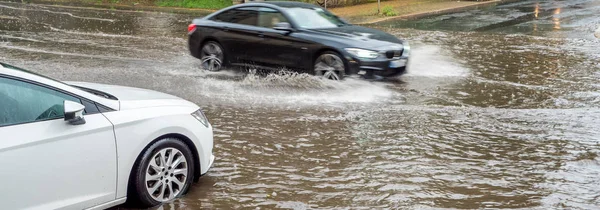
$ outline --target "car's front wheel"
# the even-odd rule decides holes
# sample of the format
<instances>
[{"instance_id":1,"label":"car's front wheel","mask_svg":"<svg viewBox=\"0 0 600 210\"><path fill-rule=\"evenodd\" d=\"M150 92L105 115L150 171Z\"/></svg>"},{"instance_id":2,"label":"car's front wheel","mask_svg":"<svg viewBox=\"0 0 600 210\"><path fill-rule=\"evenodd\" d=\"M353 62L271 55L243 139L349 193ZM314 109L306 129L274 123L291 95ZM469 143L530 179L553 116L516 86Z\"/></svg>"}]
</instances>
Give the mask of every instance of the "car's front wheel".
<instances>
[{"instance_id":1,"label":"car's front wheel","mask_svg":"<svg viewBox=\"0 0 600 210\"><path fill-rule=\"evenodd\" d=\"M346 66L342 57L338 53L329 51L323 53L318 56L314 63L314 72L316 76L326 79L335 80L342 80L345 74Z\"/></svg>"},{"instance_id":2,"label":"car's front wheel","mask_svg":"<svg viewBox=\"0 0 600 210\"><path fill-rule=\"evenodd\" d=\"M224 64L224 59L225 57L223 49L220 44L214 41L207 41L201 48L201 56L200 56L202 68L209 71L220 71Z\"/></svg>"},{"instance_id":3,"label":"car's front wheel","mask_svg":"<svg viewBox=\"0 0 600 210\"><path fill-rule=\"evenodd\" d=\"M143 154L134 167L132 181L133 188L132 196L141 206L148 207L155 206L173 199L184 194L188 189L192 182L194 173L194 161L192 153L186 144L179 140L174 138L165 138L153 143Z\"/></svg>"}]
</instances>

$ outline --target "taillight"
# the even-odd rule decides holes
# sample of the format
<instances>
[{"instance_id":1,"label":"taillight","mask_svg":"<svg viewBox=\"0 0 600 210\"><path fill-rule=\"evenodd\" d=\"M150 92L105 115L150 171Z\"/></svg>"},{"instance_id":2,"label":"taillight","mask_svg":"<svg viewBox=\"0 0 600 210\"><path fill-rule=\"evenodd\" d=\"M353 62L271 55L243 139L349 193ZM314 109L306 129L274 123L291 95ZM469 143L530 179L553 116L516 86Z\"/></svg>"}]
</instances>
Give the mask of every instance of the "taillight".
<instances>
[{"instance_id":1,"label":"taillight","mask_svg":"<svg viewBox=\"0 0 600 210\"><path fill-rule=\"evenodd\" d=\"M196 28L196 25L194 24L190 24L188 27L188 33L192 33Z\"/></svg>"}]
</instances>

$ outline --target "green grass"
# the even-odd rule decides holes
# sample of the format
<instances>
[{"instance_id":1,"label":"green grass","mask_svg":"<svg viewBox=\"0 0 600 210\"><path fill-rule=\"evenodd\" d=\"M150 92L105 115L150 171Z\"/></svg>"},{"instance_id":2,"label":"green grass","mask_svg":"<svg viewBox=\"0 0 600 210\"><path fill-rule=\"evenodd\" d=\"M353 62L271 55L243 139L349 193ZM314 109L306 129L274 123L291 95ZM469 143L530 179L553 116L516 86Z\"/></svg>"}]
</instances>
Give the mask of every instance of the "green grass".
<instances>
[{"instance_id":1,"label":"green grass","mask_svg":"<svg viewBox=\"0 0 600 210\"><path fill-rule=\"evenodd\" d=\"M384 6L382 9L382 14L385 16L396 16L397 14L397 13L393 7L389 6Z\"/></svg>"},{"instance_id":2,"label":"green grass","mask_svg":"<svg viewBox=\"0 0 600 210\"><path fill-rule=\"evenodd\" d=\"M157 0L156 3L157 6L170 7L177 7L192 8L215 9L220 9L232 5L232 1L230 0Z\"/></svg>"}]
</instances>

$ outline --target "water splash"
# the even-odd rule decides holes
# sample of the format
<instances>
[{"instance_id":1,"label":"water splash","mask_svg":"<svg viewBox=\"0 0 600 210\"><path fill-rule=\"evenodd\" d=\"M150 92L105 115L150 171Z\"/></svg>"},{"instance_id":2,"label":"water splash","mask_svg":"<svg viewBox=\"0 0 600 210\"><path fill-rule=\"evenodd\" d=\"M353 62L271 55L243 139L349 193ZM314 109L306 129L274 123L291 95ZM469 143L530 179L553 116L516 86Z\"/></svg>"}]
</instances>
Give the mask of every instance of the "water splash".
<instances>
[{"instance_id":1,"label":"water splash","mask_svg":"<svg viewBox=\"0 0 600 210\"><path fill-rule=\"evenodd\" d=\"M227 104L238 104L244 106L251 104L259 104L279 106L284 105L305 105L328 104L353 103L370 103L377 102L391 98L393 94L392 90L388 89L385 84L374 83L363 80L351 78L347 78L342 81L334 81L322 79L309 74L286 71L279 71L263 75L251 71L243 76L233 73L219 74L220 77L214 77L214 73L210 73L204 72L194 73L197 77L196 88L203 96L211 99L231 102ZM226 77L227 74L232 74L236 77ZM178 72L174 74L184 74L186 73Z\"/></svg>"},{"instance_id":2,"label":"water splash","mask_svg":"<svg viewBox=\"0 0 600 210\"><path fill-rule=\"evenodd\" d=\"M439 77L463 77L468 75L468 70L460 65L450 57L444 54L444 52L439 46L429 45L421 45L414 48L411 53L411 57L409 62L408 71L407 75L412 76Z\"/></svg>"},{"instance_id":3,"label":"water splash","mask_svg":"<svg viewBox=\"0 0 600 210\"><path fill-rule=\"evenodd\" d=\"M304 73L300 73L291 71L283 70L268 74L265 76L258 75L255 70L251 70L249 74L241 81L241 85L244 86L258 88L281 88L288 89L286 88L301 89L330 89L335 88L336 83L332 81L326 80Z\"/></svg>"}]
</instances>

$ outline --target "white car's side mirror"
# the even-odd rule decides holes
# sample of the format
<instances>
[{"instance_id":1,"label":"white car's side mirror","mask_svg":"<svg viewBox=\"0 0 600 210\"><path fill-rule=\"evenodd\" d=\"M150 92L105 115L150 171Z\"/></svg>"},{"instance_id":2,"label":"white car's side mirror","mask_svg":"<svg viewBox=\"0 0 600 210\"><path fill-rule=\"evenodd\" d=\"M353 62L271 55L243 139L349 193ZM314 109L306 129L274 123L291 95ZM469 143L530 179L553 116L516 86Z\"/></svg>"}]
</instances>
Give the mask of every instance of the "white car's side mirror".
<instances>
[{"instance_id":1,"label":"white car's side mirror","mask_svg":"<svg viewBox=\"0 0 600 210\"><path fill-rule=\"evenodd\" d=\"M86 122L83 116L83 111L84 113L85 106L79 103L71 101L65 100L64 103L64 120L69 122L70 124L74 125L78 125L85 124Z\"/></svg>"}]
</instances>

